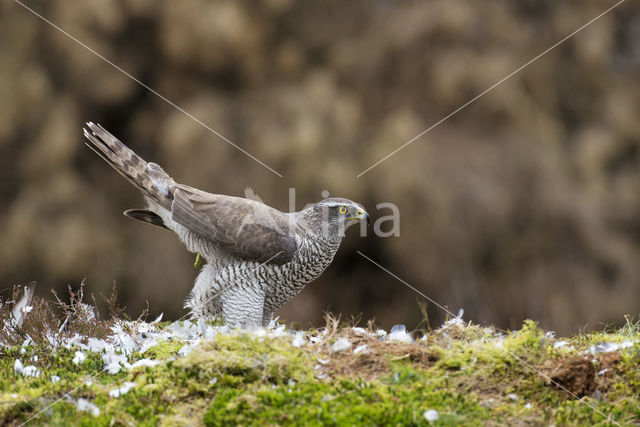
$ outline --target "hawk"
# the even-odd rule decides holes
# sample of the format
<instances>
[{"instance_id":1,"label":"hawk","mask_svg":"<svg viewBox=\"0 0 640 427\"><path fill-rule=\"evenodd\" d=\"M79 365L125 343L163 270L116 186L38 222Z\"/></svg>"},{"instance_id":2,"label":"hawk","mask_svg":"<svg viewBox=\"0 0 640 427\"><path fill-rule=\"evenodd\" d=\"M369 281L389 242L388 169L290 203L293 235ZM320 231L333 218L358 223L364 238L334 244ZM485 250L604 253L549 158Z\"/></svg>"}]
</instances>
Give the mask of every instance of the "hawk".
<instances>
[{"instance_id":1,"label":"hawk","mask_svg":"<svg viewBox=\"0 0 640 427\"><path fill-rule=\"evenodd\" d=\"M331 262L339 247L346 229L353 224L369 220L369 215L359 204L344 198L326 198L298 212L285 213L255 200L206 192L174 181L158 164L145 161L100 125L89 122L84 130L87 145L125 178L143 193L147 209L131 209L124 212L126 216L174 231L189 251L198 254L206 260L185 303L195 317L222 318L228 326L237 327L268 325L275 311L298 295L305 286L320 275Z\"/></svg>"}]
</instances>

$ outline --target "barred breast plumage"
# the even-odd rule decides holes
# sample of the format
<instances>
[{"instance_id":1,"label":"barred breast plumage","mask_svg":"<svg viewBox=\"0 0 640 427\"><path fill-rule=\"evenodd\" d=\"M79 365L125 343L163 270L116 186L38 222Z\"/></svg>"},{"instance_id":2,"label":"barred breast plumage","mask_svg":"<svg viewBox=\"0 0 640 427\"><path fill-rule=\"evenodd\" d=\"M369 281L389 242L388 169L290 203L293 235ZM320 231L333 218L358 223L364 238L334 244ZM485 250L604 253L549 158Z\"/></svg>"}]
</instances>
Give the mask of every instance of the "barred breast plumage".
<instances>
[{"instance_id":1,"label":"barred breast plumage","mask_svg":"<svg viewBox=\"0 0 640 427\"><path fill-rule=\"evenodd\" d=\"M176 182L158 164L146 162L99 125L88 123L89 130L84 129L88 145L108 163L142 192L148 205L146 209L125 210L125 215L175 232L190 251L200 253L206 261L185 304L195 317L221 317L229 326L267 325L275 310L295 298L306 285L319 276L332 261L349 226L369 218L368 214L356 202L340 198L325 199L299 212L285 213L253 200L205 192Z\"/></svg>"}]
</instances>

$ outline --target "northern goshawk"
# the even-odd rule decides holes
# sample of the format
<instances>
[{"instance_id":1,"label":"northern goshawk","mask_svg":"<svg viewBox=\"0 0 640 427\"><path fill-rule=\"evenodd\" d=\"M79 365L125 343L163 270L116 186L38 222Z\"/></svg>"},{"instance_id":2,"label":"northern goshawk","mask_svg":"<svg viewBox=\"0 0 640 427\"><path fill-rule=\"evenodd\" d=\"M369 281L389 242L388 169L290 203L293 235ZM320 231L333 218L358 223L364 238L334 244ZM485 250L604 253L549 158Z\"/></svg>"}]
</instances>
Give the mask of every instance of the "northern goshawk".
<instances>
[{"instance_id":1,"label":"northern goshawk","mask_svg":"<svg viewBox=\"0 0 640 427\"><path fill-rule=\"evenodd\" d=\"M297 296L306 285L320 275L331 262L348 227L363 220L369 220L369 216L361 206L351 200L340 198L327 198L299 212L284 213L255 200L205 192L176 182L156 163L148 163L99 125L89 122L83 132L88 140L87 145L130 182L142 192L148 205L147 209L135 209L124 211L125 215L175 232L190 252L198 253L206 260L184 305L197 317L221 317L229 326L238 327L268 324L276 310Z\"/></svg>"}]
</instances>

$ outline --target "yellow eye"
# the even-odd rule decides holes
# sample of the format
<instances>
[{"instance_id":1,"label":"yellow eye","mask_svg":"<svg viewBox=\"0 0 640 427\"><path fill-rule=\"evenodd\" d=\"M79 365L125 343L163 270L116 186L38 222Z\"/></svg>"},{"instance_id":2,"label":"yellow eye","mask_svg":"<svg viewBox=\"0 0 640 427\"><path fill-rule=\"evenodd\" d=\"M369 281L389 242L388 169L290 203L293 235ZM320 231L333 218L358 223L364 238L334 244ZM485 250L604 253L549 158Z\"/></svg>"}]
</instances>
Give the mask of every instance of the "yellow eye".
<instances>
[{"instance_id":1,"label":"yellow eye","mask_svg":"<svg viewBox=\"0 0 640 427\"><path fill-rule=\"evenodd\" d=\"M342 205L339 209L339 211L341 214L345 214L347 212L347 208L343 206Z\"/></svg>"}]
</instances>

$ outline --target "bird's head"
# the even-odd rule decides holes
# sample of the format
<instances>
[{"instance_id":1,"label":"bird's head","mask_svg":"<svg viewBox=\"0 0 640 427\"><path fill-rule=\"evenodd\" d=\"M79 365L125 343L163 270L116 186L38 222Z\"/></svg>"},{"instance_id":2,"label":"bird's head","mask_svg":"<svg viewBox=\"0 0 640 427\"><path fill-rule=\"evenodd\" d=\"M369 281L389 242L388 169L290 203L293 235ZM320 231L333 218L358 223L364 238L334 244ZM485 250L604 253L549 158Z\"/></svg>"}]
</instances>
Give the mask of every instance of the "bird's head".
<instances>
[{"instance_id":1,"label":"bird's head","mask_svg":"<svg viewBox=\"0 0 640 427\"><path fill-rule=\"evenodd\" d=\"M341 198L327 198L312 205L307 209L308 213L314 223L321 227L321 232L331 237L342 238L346 229L352 225L363 221L370 222L369 214L357 203L347 199Z\"/></svg>"}]
</instances>

